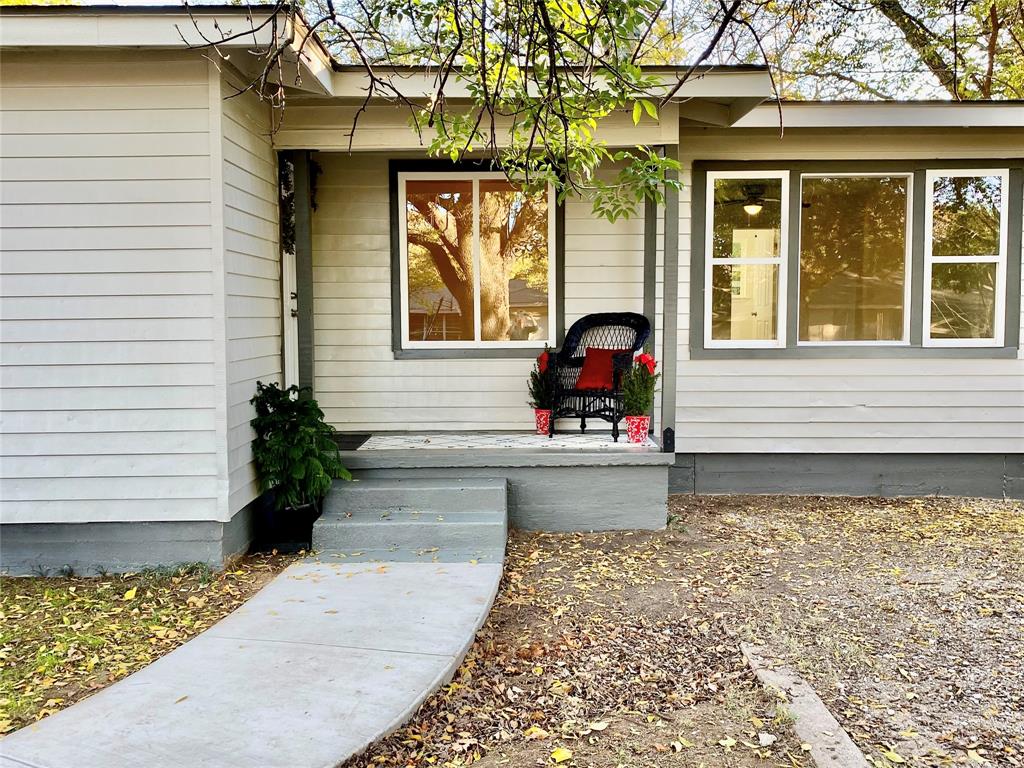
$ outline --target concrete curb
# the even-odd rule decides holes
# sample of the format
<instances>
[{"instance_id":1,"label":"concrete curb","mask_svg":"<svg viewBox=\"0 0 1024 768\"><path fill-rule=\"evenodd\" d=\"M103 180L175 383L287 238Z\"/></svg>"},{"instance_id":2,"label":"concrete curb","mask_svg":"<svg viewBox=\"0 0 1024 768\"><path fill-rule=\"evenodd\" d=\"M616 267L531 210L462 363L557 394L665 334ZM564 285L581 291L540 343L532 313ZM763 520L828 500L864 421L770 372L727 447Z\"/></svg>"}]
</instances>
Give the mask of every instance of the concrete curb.
<instances>
[{"instance_id":1,"label":"concrete curb","mask_svg":"<svg viewBox=\"0 0 1024 768\"><path fill-rule=\"evenodd\" d=\"M870 768L869 763L811 686L793 670L772 661L766 654L763 648L746 643L741 643L742 653L761 684L767 688L779 691L786 697L790 711L796 718L794 729L801 740L810 746L811 757L819 768Z\"/></svg>"}]
</instances>

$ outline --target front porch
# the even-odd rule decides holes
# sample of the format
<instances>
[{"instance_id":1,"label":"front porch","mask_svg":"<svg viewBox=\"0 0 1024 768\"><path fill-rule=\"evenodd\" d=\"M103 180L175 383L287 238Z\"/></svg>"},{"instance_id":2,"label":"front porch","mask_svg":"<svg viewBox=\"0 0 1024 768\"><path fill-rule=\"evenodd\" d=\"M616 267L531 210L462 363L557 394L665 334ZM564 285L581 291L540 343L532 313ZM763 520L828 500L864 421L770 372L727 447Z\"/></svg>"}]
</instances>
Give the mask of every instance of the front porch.
<instances>
[{"instance_id":1,"label":"front porch","mask_svg":"<svg viewBox=\"0 0 1024 768\"><path fill-rule=\"evenodd\" d=\"M674 462L674 454L662 452L654 439L640 445L626 443L624 435L617 444L606 431L557 433L553 438L526 432L479 431L431 432L385 432L341 435L342 459L356 479L378 478L437 479L495 478L508 481L508 517L510 526L526 530L581 531L663 528L666 524L669 468Z\"/></svg>"}]
</instances>

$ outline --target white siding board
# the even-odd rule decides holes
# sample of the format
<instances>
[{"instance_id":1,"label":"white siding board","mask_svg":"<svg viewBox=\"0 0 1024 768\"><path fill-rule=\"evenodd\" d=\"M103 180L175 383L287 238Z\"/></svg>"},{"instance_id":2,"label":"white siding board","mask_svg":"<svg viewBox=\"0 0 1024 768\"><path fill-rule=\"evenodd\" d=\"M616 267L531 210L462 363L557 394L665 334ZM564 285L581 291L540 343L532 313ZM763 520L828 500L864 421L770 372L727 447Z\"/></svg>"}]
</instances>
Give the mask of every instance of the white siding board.
<instances>
[{"instance_id":1,"label":"white siding board","mask_svg":"<svg viewBox=\"0 0 1024 768\"><path fill-rule=\"evenodd\" d=\"M208 430L170 432L166 431L152 432L133 430L123 432L77 433L74 440L64 433L35 433L5 434L2 449L2 456L44 456L56 459L65 459L64 466L83 466L88 464L90 458L96 456L113 456L127 462L137 455L145 455L174 453L186 455L203 475L211 466L202 459L216 451L216 441L213 432ZM4 522L20 522L9 518L4 515ZM5 462L4 471L8 471Z\"/></svg>"},{"instance_id":2,"label":"white siding board","mask_svg":"<svg viewBox=\"0 0 1024 768\"><path fill-rule=\"evenodd\" d=\"M209 174L209 156L167 157L153 154L145 156L88 158L67 158L57 157L35 158L0 158L0 173L5 181L74 181L79 179L122 180L205 179ZM68 135L65 140L74 140L74 135Z\"/></svg>"},{"instance_id":3,"label":"white siding board","mask_svg":"<svg viewBox=\"0 0 1024 768\"><path fill-rule=\"evenodd\" d=\"M173 317L210 317L211 295L189 295L163 296L144 293L153 290L151 282L139 286L139 292L132 296L108 297L99 296L49 297L50 296L5 298L3 318L26 320L36 319L95 318L122 318L126 319Z\"/></svg>"},{"instance_id":4,"label":"white siding board","mask_svg":"<svg viewBox=\"0 0 1024 768\"><path fill-rule=\"evenodd\" d=\"M256 389L256 381L282 383L280 254L277 191L277 156L269 137L271 118L269 108L251 93L226 99L237 91L228 79L220 80L221 153L224 238L226 349L226 427L229 513L234 514L260 494L251 456L252 428L248 425L254 414L249 402Z\"/></svg>"},{"instance_id":5,"label":"white siding board","mask_svg":"<svg viewBox=\"0 0 1024 768\"><path fill-rule=\"evenodd\" d=\"M125 133L77 133L75 143L60 142L60 137L67 134L14 134L5 137L4 146L5 158L74 158L81 157L98 158L102 157L119 158L132 155L144 156L152 152L154 142L158 142L164 157L191 156L201 156L209 153L209 133L194 133L176 132L139 134Z\"/></svg>"},{"instance_id":6,"label":"white siding board","mask_svg":"<svg viewBox=\"0 0 1024 768\"><path fill-rule=\"evenodd\" d=\"M144 319L127 324L117 320L105 319L49 320L5 320L3 327L3 339L4 343L19 342L141 341L172 341L209 339L211 331L211 321L206 318L175 318L171 319Z\"/></svg>"},{"instance_id":7,"label":"white siding board","mask_svg":"<svg viewBox=\"0 0 1024 768\"><path fill-rule=\"evenodd\" d=\"M209 126L207 63L195 54L165 52L152 57L125 51L103 56L57 52L41 68L33 54L6 51L0 77L0 129L4 152L0 164L0 242L3 248L0 315L0 365L2 444L3 523L64 521L214 519L217 508L214 421Z\"/></svg>"},{"instance_id":8,"label":"white siding board","mask_svg":"<svg viewBox=\"0 0 1024 768\"><path fill-rule=\"evenodd\" d=\"M44 523L56 521L68 523L132 521L136 522L173 520L178 521L202 521L215 519L217 512L216 500L212 498L185 497L179 498L155 498L148 491L144 497L128 499L97 499L93 500L81 498L22 501L4 501L4 521L9 522L30 523ZM69 483L77 483L79 478L72 478ZM114 485L113 481L106 479L107 485Z\"/></svg>"},{"instance_id":9,"label":"white siding board","mask_svg":"<svg viewBox=\"0 0 1024 768\"><path fill-rule=\"evenodd\" d=\"M679 371L677 386L677 450L681 452L858 452L881 453L916 452L1019 452L1024 449L1024 365L1020 359L906 359L876 358L761 360L689 360L689 236L680 234ZM781 141L776 130L684 130L682 138L685 191L692 185L692 162L697 159L746 160L941 159L1020 157L1020 132L1007 130L889 130L846 132L839 130L788 130ZM680 232L690 232L691 213L688 194L682 195L680 209Z\"/></svg>"},{"instance_id":10,"label":"white siding board","mask_svg":"<svg viewBox=\"0 0 1024 768\"><path fill-rule=\"evenodd\" d=\"M154 364L98 365L91 363L80 365L52 365L44 366L0 367L0 387L7 388L45 386L71 388L80 387L159 386L193 385L198 382L209 383L213 381L213 363L178 362L171 364Z\"/></svg>"},{"instance_id":11,"label":"white siding board","mask_svg":"<svg viewBox=\"0 0 1024 768\"><path fill-rule=\"evenodd\" d=\"M131 180L102 181L88 180L40 181L31 180L7 181L0 190L0 201L4 204L40 204L48 206L64 203L158 203L166 205L173 203L209 203L209 183L201 180L171 180Z\"/></svg>"},{"instance_id":12,"label":"white siding board","mask_svg":"<svg viewBox=\"0 0 1024 768\"><path fill-rule=\"evenodd\" d=\"M118 227L130 226L137 227L184 226L209 225L209 202L181 203L92 203L82 202L78 203L41 205L35 204L5 204L4 238L10 223L16 223L19 228L71 227L76 228L113 226Z\"/></svg>"},{"instance_id":13,"label":"white siding board","mask_svg":"<svg viewBox=\"0 0 1024 768\"><path fill-rule=\"evenodd\" d=\"M39 109L5 110L3 117L5 135L18 135L44 131L51 135L65 135L76 136L85 133L131 132L135 134L202 131L207 118L207 107L205 103L199 108L160 109L159 120L155 120L151 110L111 109L100 109L74 110L57 108Z\"/></svg>"}]
</instances>

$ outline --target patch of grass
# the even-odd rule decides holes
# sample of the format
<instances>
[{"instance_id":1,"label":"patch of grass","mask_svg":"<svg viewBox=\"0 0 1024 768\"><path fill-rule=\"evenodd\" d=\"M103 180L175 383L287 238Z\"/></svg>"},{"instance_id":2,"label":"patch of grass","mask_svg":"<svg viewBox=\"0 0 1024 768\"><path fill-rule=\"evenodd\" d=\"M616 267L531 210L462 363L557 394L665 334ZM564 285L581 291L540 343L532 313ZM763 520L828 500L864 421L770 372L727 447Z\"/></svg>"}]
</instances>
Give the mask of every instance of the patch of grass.
<instances>
[{"instance_id":1,"label":"patch of grass","mask_svg":"<svg viewBox=\"0 0 1024 768\"><path fill-rule=\"evenodd\" d=\"M9 732L57 711L143 667L205 629L242 603L292 560L284 557L253 556L242 559L220 574L203 564L148 570L140 573L94 577L0 578L0 733Z\"/></svg>"}]
</instances>

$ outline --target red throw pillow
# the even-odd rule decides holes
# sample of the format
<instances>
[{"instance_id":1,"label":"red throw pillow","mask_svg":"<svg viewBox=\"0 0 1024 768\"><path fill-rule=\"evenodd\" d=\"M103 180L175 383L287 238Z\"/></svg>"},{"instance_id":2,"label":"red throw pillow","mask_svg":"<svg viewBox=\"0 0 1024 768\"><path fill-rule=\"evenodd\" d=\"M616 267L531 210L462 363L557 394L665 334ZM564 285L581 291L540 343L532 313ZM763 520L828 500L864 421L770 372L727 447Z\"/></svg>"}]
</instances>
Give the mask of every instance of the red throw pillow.
<instances>
[{"instance_id":1,"label":"red throw pillow","mask_svg":"<svg viewBox=\"0 0 1024 768\"><path fill-rule=\"evenodd\" d=\"M614 385L613 370L613 355L631 352L627 349L604 349L587 347L585 354L585 359L576 386L579 390L612 390Z\"/></svg>"}]
</instances>

